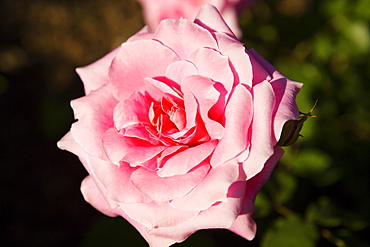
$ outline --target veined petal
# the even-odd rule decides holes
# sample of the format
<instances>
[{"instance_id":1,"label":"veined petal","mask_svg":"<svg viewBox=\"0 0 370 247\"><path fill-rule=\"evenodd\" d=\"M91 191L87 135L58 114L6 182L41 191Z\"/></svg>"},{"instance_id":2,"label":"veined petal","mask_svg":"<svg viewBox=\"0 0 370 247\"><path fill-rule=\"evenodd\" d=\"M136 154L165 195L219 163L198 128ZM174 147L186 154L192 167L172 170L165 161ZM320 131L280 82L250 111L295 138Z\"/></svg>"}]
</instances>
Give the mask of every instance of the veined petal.
<instances>
[{"instance_id":1,"label":"veined petal","mask_svg":"<svg viewBox=\"0 0 370 247\"><path fill-rule=\"evenodd\" d=\"M211 108L215 106L218 101L220 96L220 92L216 90L214 86L216 84L211 79L206 77L200 76L188 76L184 81L182 85L182 90L184 94L188 93L193 95L197 101L199 108L199 112L201 117L205 124L205 126L211 139L221 139L223 135L224 129L222 125L214 120L210 119L209 114Z\"/></svg>"},{"instance_id":2,"label":"veined petal","mask_svg":"<svg viewBox=\"0 0 370 247\"><path fill-rule=\"evenodd\" d=\"M275 96L271 84L266 81L263 81L253 87L253 95L254 103L253 118L251 142L250 152L249 156L245 162L243 162L243 168L248 179L254 176L262 170L264 164L268 159L274 152L273 146L276 144L273 141L273 125L272 121L273 117L273 110L275 106Z\"/></svg>"},{"instance_id":3,"label":"veined petal","mask_svg":"<svg viewBox=\"0 0 370 247\"><path fill-rule=\"evenodd\" d=\"M274 112L275 112L274 121L274 131L275 139L278 141L282 132L283 127L286 121L290 120L294 120L299 118L299 111L295 101L296 96L300 90L303 84L298 82L292 81L286 78L279 78L281 79L274 80L270 82L273 88L274 92L276 96L276 102Z\"/></svg>"},{"instance_id":4,"label":"veined petal","mask_svg":"<svg viewBox=\"0 0 370 247\"><path fill-rule=\"evenodd\" d=\"M142 193L153 200L158 203L162 203L169 200L180 197L186 194L202 181L203 178L205 177L209 170L210 166L208 162L203 162L196 167L185 174L181 175L177 175L170 177L159 177L155 171L150 171L145 168L140 168L133 172L131 178L133 185L137 187Z\"/></svg>"},{"instance_id":5,"label":"veined petal","mask_svg":"<svg viewBox=\"0 0 370 247\"><path fill-rule=\"evenodd\" d=\"M217 9L213 6L208 4L202 6L194 22L203 27L206 28L211 31L223 32L237 39L234 34L221 16L221 15Z\"/></svg>"},{"instance_id":6,"label":"veined petal","mask_svg":"<svg viewBox=\"0 0 370 247\"><path fill-rule=\"evenodd\" d=\"M225 132L224 136L220 141L215 150L214 154L212 155L211 162L212 167L216 167L221 164L225 162L234 158L248 148L250 144L250 133L249 131L253 115L253 103L251 93L242 85L237 85L234 90L233 94L231 95L230 100L226 108L225 113Z\"/></svg>"},{"instance_id":7,"label":"veined petal","mask_svg":"<svg viewBox=\"0 0 370 247\"><path fill-rule=\"evenodd\" d=\"M171 48L182 60L186 60L188 55L196 50L200 47L204 47L217 48L216 42L212 36L210 32L186 19L180 19L176 20L170 19L162 20L153 38L154 39L159 41L166 46Z\"/></svg>"},{"instance_id":8,"label":"veined petal","mask_svg":"<svg viewBox=\"0 0 370 247\"><path fill-rule=\"evenodd\" d=\"M85 91L85 93L87 96L90 92L99 88L105 84L109 82L108 69L111 64L112 61L118 52L119 48L118 46L117 48L110 52L100 59L89 65L82 67L76 69L77 74L78 74L83 82Z\"/></svg>"},{"instance_id":9,"label":"veined petal","mask_svg":"<svg viewBox=\"0 0 370 247\"><path fill-rule=\"evenodd\" d=\"M227 35L223 33L214 33L215 37L218 43L219 50L221 54L228 57L230 61L233 73L234 73L235 80L234 84L238 84L241 83L252 87L252 83L253 73L254 68L251 63L251 60L245 49L244 44Z\"/></svg>"},{"instance_id":10,"label":"veined petal","mask_svg":"<svg viewBox=\"0 0 370 247\"><path fill-rule=\"evenodd\" d=\"M95 91L92 91L89 95L70 101L75 114L75 118L79 120L71 125L71 132L75 140L82 149L90 155L102 158L106 157L101 140L103 135L109 128L113 127L113 109L118 102L112 95L109 83Z\"/></svg>"},{"instance_id":11,"label":"veined petal","mask_svg":"<svg viewBox=\"0 0 370 247\"><path fill-rule=\"evenodd\" d=\"M105 133L102 139L102 142L107 155L112 162L113 163L119 166L122 161L135 164L139 164L149 160L156 156L166 148L165 146L154 146L150 143L136 138L122 137L113 127Z\"/></svg>"},{"instance_id":12,"label":"veined petal","mask_svg":"<svg viewBox=\"0 0 370 247\"><path fill-rule=\"evenodd\" d=\"M190 192L186 195L180 198L176 198L170 202L170 205L176 208L187 211L199 210L204 210L208 208L217 202L226 202L229 188L238 178L239 174L239 164L235 163L226 163L215 168L210 171L207 176L203 179L201 183Z\"/></svg>"},{"instance_id":13,"label":"veined petal","mask_svg":"<svg viewBox=\"0 0 370 247\"><path fill-rule=\"evenodd\" d=\"M163 177L169 177L177 175L181 175L185 174L198 165L209 156L213 151L217 144L216 140L210 141L187 149L176 154L169 158L164 164L162 169L157 172L158 176Z\"/></svg>"},{"instance_id":14,"label":"veined petal","mask_svg":"<svg viewBox=\"0 0 370 247\"><path fill-rule=\"evenodd\" d=\"M90 175L100 182L106 193L105 197L117 202L126 203L141 203L151 201L134 186L132 184L130 179L132 172L138 168L132 168L126 163L120 166L119 167L107 161L97 158L91 156L87 156L86 161Z\"/></svg>"},{"instance_id":15,"label":"veined petal","mask_svg":"<svg viewBox=\"0 0 370 247\"><path fill-rule=\"evenodd\" d=\"M136 41L123 43L119 51L113 61L109 69L109 76L110 80L113 85L116 98L123 100L128 98L132 92L137 91L145 85L144 78L149 77L164 76L167 66L172 63L179 60L178 56L170 49L158 42L153 40L138 40Z\"/></svg>"},{"instance_id":16,"label":"veined petal","mask_svg":"<svg viewBox=\"0 0 370 247\"><path fill-rule=\"evenodd\" d=\"M129 204L120 204L120 208L132 219L138 222L148 228L149 232L155 229L160 228L165 228L168 232L168 227L173 227L175 226L191 220L199 214L199 212L193 211L184 211L176 209L172 207L166 202L158 205L154 202L147 202L149 203Z\"/></svg>"}]
</instances>

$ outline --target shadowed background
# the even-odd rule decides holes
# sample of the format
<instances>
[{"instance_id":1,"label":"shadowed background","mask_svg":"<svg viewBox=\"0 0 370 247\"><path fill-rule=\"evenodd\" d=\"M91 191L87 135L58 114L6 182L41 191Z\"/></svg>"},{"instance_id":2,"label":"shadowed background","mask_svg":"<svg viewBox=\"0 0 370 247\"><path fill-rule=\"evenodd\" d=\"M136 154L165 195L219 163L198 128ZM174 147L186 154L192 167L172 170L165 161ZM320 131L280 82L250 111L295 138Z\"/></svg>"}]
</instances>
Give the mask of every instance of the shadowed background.
<instances>
[{"instance_id":1,"label":"shadowed background","mask_svg":"<svg viewBox=\"0 0 370 247\"><path fill-rule=\"evenodd\" d=\"M370 2L366 0L349 1L343 0L261 0L241 12L240 23L244 34L242 40L248 49L253 47L283 73L292 79L306 83L298 97L298 104L302 112L307 112L318 98L318 105L314 112L318 117L307 121L302 133L304 137L295 145L289 148L256 201L258 231L256 239L249 242L225 230L202 230L177 246L278 246L282 247L299 246L369 246L370 199L369 195L370 107L370 35L369 31L370 11ZM83 96L83 85L73 69L93 62L117 46L144 26L139 4L133 0L69 0L60 1L32 0L0 0L0 102L1 106L0 143L0 205L2 230L0 234L0 246L147 246L135 229L119 218L112 219L104 216L84 201L79 190L80 184L87 173L74 155L57 149L56 143L69 129L74 120L69 100Z\"/></svg>"}]
</instances>

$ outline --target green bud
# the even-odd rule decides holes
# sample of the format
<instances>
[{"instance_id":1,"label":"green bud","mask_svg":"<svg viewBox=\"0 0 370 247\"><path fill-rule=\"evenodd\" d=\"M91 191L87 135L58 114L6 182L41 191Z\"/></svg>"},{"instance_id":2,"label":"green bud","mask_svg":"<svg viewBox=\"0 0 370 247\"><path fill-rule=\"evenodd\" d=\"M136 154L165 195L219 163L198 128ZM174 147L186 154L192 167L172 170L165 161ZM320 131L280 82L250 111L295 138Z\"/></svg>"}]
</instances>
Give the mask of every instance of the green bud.
<instances>
[{"instance_id":1,"label":"green bud","mask_svg":"<svg viewBox=\"0 0 370 247\"><path fill-rule=\"evenodd\" d=\"M289 146L295 143L300 135L300 132L302 128L304 123L308 118L317 116L311 114L315 108L317 103L317 100L314 105L308 113L306 113L300 112L300 117L296 120L289 120L284 124L281 136L279 140L276 145L281 146Z\"/></svg>"}]
</instances>

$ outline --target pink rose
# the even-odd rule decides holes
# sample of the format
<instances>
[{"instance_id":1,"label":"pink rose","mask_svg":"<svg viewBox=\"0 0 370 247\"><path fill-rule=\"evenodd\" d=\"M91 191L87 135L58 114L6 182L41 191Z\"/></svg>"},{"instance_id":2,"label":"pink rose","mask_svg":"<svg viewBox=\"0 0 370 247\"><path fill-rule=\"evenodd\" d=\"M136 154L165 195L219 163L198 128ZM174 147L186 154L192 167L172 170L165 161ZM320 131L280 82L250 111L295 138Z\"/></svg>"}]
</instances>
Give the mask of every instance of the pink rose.
<instances>
[{"instance_id":1,"label":"pink rose","mask_svg":"<svg viewBox=\"0 0 370 247\"><path fill-rule=\"evenodd\" d=\"M73 123L70 131L59 141L58 146L77 155L89 174L82 183L81 190L85 199L100 211L109 216L122 216L137 229L152 247L162 247L183 241L198 229L217 228L226 228L249 240L255 236L256 227L252 218L255 196L266 181L283 152L277 144L285 121L300 117L294 100L302 84L290 80L281 74L253 50L245 51L244 45L237 40L214 7L210 5L204 5L193 23L185 19L162 21L156 32L150 32L146 27L109 54L92 64L77 70L84 84L86 96L76 99L71 102L77 122Z\"/></svg>"},{"instance_id":2,"label":"pink rose","mask_svg":"<svg viewBox=\"0 0 370 247\"><path fill-rule=\"evenodd\" d=\"M241 37L241 31L238 24L238 14L237 16L238 9L247 3L254 0L138 0L142 5L145 22L149 26L151 30L156 30L161 20L172 18L171 19L185 18L193 21L200 9L204 4L211 4L215 6L221 12L222 16L228 25L237 37Z\"/></svg>"}]
</instances>

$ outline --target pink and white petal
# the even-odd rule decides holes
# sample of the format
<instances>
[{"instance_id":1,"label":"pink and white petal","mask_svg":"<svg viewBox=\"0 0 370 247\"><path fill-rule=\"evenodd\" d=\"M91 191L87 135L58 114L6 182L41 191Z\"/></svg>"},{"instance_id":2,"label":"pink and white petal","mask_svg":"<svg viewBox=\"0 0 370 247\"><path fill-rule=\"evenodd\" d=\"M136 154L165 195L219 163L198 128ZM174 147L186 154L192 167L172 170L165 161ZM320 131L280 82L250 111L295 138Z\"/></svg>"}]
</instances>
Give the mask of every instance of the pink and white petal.
<instances>
[{"instance_id":1,"label":"pink and white petal","mask_svg":"<svg viewBox=\"0 0 370 247\"><path fill-rule=\"evenodd\" d=\"M86 96L92 91L97 89L109 82L108 72L112 61L118 52L119 48L118 46L117 48L110 52L100 59L89 65L82 67L76 69L77 74L78 74L83 82Z\"/></svg>"},{"instance_id":2,"label":"pink and white petal","mask_svg":"<svg viewBox=\"0 0 370 247\"><path fill-rule=\"evenodd\" d=\"M198 165L204 160L211 155L217 144L217 140L213 140L187 149L174 155L167 160L164 164L162 169L157 172L158 176L163 177L170 177L178 175L183 175L187 173L192 169Z\"/></svg>"},{"instance_id":3,"label":"pink and white petal","mask_svg":"<svg viewBox=\"0 0 370 247\"><path fill-rule=\"evenodd\" d=\"M133 172L131 178L133 185L139 189L143 194L150 198L158 204L171 200L171 199L180 197L185 195L197 185L201 182L208 172L210 168L209 162L203 162L193 169L187 173L183 175L177 175L170 177L159 177L155 171L150 171L145 168L140 168Z\"/></svg>"},{"instance_id":4,"label":"pink and white petal","mask_svg":"<svg viewBox=\"0 0 370 247\"><path fill-rule=\"evenodd\" d=\"M154 146L150 144L150 143L140 139L121 136L113 127L105 133L102 139L103 146L106 153L112 163L119 166L122 161L135 164L139 164L149 160L156 156L161 152L166 149L166 146Z\"/></svg>"},{"instance_id":5,"label":"pink and white petal","mask_svg":"<svg viewBox=\"0 0 370 247\"><path fill-rule=\"evenodd\" d=\"M115 95L121 101L126 99L135 91L137 91L145 85L144 78L149 77L164 76L167 66L172 63L179 60L178 56L170 49L158 42L153 40L138 40L136 41L123 43L112 63L109 70L109 77L114 89Z\"/></svg>"},{"instance_id":6,"label":"pink and white petal","mask_svg":"<svg viewBox=\"0 0 370 247\"><path fill-rule=\"evenodd\" d=\"M231 163L226 163L215 168L211 170L201 183L190 192L186 195L180 198L176 198L169 203L172 207L187 211L199 210L205 210L210 207L217 202L226 202L229 188L238 178L239 174L239 164L235 162Z\"/></svg>"},{"instance_id":7,"label":"pink and white petal","mask_svg":"<svg viewBox=\"0 0 370 247\"><path fill-rule=\"evenodd\" d=\"M132 184L130 179L132 172L138 169L130 167L128 163L123 164L119 167L109 162L89 155L86 159L86 164L88 168L90 174L96 182L99 182L106 192L105 198L112 200L116 202L127 203L139 203L152 201L144 195L134 186Z\"/></svg>"},{"instance_id":8,"label":"pink and white petal","mask_svg":"<svg viewBox=\"0 0 370 247\"><path fill-rule=\"evenodd\" d=\"M211 164L214 168L224 163L225 162L234 158L245 150L249 147L250 143L249 131L252 120L253 114L253 103L251 94L244 86L240 84L236 86L228 104L225 111L225 133L223 138L221 139L214 152L211 159Z\"/></svg>"},{"instance_id":9,"label":"pink and white petal","mask_svg":"<svg viewBox=\"0 0 370 247\"><path fill-rule=\"evenodd\" d=\"M207 4L202 6L198 14L195 19L194 23L195 23L207 29L212 32L216 31L225 33L236 39L237 39L235 35L230 28L226 23L219 12L216 7L215 7L211 5Z\"/></svg>"},{"instance_id":10,"label":"pink and white petal","mask_svg":"<svg viewBox=\"0 0 370 247\"><path fill-rule=\"evenodd\" d=\"M159 205L154 202L147 202L149 203L120 204L120 208L132 219L143 225L148 228L149 232L157 228L165 228L168 232L169 227L173 227L191 220L200 213L196 211L184 211L176 209L172 207L166 202Z\"/></svg>"},{"instance_id":11,"label":"pink and white petal","mask_svg":"<svg viewBox=\"0 0 370 247\"><path fill-rule=\"evenodd\" d=\"M247 176L247 179L250 179L262 170L264 164L273 153L274 151L273 147L275 143L273 143L274 136L273 135L273 125L272 121L273 117L273 110L275 106L275 96L271 85L268 81L263 81L253 87L254 108L253 113L253 122L251 131L252 135L250 142L251 143L249 156L246 161L243 162L243 167L244 171Z\"/></svg>"},{"instance_id":12,"label":"pink and white petal","mask_svg":"<svg viewBox=\"0 0 370 247\"><path fill-rule=\"evenodd\" d=\"M298 119L300 115L298 108L295 101L296 96L300 90L303 84L298 82L292 81L286 78L279 78L281 79L274 80L270 82L273 88L276 98L276 103L274 111L275 112L274 121L274 135L277 142L280 138L283 126L286 121Z\"/></svg>"},{"instance_id":13,"label":"pink and white petal","mask_svg":"<svg viewBox=\"0 0 370 247\"><path fill-rule=\"evenodd\" d=\"M118 102L112 95L109 83L95 91L93 91L88 95L71 101L71 105L74 111L75 117L78 121L72 124L71 132L75 140L82 149L90 155L105 159L106 157L105 152L101 141L104 134L109 128L113 127L113 109Z\"/></svg>"},{"instance_id":14,"label":"pink and white petal","mask_svg":"<svg viewBox=\"0 0 370 247\"><path fill-rule=\"evenodd\" d=\"M198 104L199 110L200 115L205 124L205 126L211 139L221 139L224 133L224 129L222 125L214 120L210 119L209 114L210 109L218 102L220 96L220 92L214 87L215 83L209 78L198 75L199 76L190 76L185 79L182 85L182 90L184 94L188 93L193 94Z\"/></svg>"},{"instance_id":15,"label":"pink and white petal","mask_svg":"<svg viewBox=\"0 0 370 247\"><path fill-rule=\"evenodd\" d=\"M241 83L252 87L253 70L250 57L247 53L243 43L240 42L223 33L214 33L215 36L218 43L219 50L222 55L228 56L231 63L235 79L235 84Z\"/></svg>"},{"instance_id":16,"label":"pink and white petal","mask_svg":"<svg viewBox=\"0 0 370 247\"><path fill-rule=\"evenodd\" d=\"M217 44L210 32L186 19L177 19L179 20L166 19L161 22L159 26L154 35L153 39L160 41L164 45L171 48L180 58L182 60L186 60L188 55L196 50L200 47L208 47L216 49L217 48Z\"/></svg>"}]
</instances>

